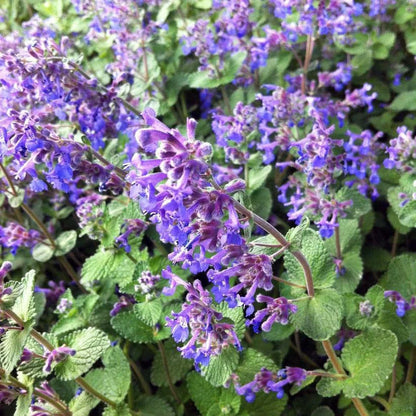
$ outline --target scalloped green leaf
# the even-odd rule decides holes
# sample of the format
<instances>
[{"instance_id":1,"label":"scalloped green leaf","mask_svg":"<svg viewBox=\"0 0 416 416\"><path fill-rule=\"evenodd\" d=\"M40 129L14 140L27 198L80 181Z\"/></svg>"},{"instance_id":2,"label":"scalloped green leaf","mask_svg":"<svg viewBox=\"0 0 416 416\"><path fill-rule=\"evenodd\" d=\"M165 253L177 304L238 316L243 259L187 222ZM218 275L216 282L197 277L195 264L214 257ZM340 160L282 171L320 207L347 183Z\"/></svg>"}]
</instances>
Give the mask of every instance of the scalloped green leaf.
<instances>
[{"instance_id":1,"label":"scalloped green leaf","mask_svg":"<svg viewBox=\"0 0 416 416\"><path fill-rule=\"evenodd\" d=\"M116 346L107 349L102 358L102 361L105 367L91 370L85 377L85 380L95 389L109 399L117 403L123 401L129 389L131 380L131 375L129 363L120 348Z\"/></svg>"},{"instance_id":2,"label":"scalloped green leaf","mask_svg":"<svg viewBox=\"0 0 416 416\"><path fill-rule=\"evenodd\" d=\"M342 381L342 388L345 395L350 398L363 398L368 396L372 396L378 392L392 371L396 358L398 350L398 344L397 337L390 331L379 328L370 328L361 334L353 338L346 343L343 349L341 357L343 363L350 377Z\"/></svg>"},{"instance_id":3,"label":"scalloped green leaf","mask_svg":"<svg viewBox=\"0 0 416 416\"><path fill-rule=\"evenodd\" d=\"M156 326L152 327L147 325L139 319L137 317L133 311L128 311L126 312L122 312L118 314L111 319L111 325L115 331L125 338L135 343L150 343L159 341L167 338L170 336L170 332L169 328L163 327L159 330Z\"/></svg>"},{"instance_id":4,"label":"scalloped green leaf","mask_svg":"<svg viewBox=\"0 0 416 416\"><path fill-rule=\"evenodd\" d=\"M95 328L90 327L82 330L76 331L62 338L62 344L63 344L75 350L76 352L74 356L69 356L63 361L57 364L54 369L56 376L61 379L66 380L71 380L75 379L88 371L110 345L110 341L105 333Z\"/></svg>"},{"instance_id":5,"label":"scalloped green leaf","mask_svg":"<svg viewBox=\"0 0 416 416\"><path fill-rule=\"evenodd\" d=\"M399 291L404 298L410 301L411 296L416 295L416 280L414 277L414 272L416 269L416 254L403 254L392 259L389 265L385 279L383 281L383 286L388 290L394 290Z\"/></svg>"},{"instance_id":6,"label":"scalloped green leaf","mask_svg":"<svg viewBox=\"0 0 416 416\"><path fill-rule=\"evenodd\" d=\"M232 346L228 346L222 351L220 355L211 358L208 366L201 368L201 373L205 378L210 383L215 386L222 386L228 379L231 374L236 368L238 364L239 358L239 352Z\"/></svg>"},{"instance_id":7,"label":"scalloped green leaf","mask_svg":"<svg viewBox=\"0 0 416 416\"><path fill-rule=\"evenodd\" d=\"M303 332L309 337L316 341L327 340L332 336L340 329L343 316L343 304L341 295L334 289L326 289L317 291L314 297L294 302L298 307L297 312L290 315L290 321L297 329Z\"/></svg>"},{"instance_id":8,"label":"scalloped green leaf","mask_svg":"<svg viewBox=\"0 0 416 416\"><path fill-rule=\"evenodd\" d=\"M311 269L315 289L327 288L332 286L336 278L334 263L326 248L324 243L318 232L314 231L310 229L306 229L303 233L303 235L299 249L302 252L309 264ZM284 258L284 264L290 281L300 285L304 285L305 281L303 268L295 257L292 252L286 252Z\"/></svg>"},{"instance_id":9,"label":"scalloped green leaf","mask_svg":"<svg viewBox=\"0 0 416 416\"><path fill-rule=\"evenodd\" d=\"M156 324L160 320L162 312L162 303L160 299L153 299L155 300L141 302L134 305L133 310L136 316L147 325L151 326Z\"/></svg>"}]
</instances>

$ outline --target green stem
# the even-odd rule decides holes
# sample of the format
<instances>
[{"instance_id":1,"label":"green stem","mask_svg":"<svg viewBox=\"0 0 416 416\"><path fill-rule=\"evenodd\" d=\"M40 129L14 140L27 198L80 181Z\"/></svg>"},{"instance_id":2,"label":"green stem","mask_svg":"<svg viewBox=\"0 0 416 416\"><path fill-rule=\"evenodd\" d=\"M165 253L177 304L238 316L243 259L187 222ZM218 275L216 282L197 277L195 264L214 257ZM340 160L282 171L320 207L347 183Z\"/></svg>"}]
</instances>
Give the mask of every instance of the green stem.
<instances>
[{"instance_id":1,"label":"green stem","mask_svg":"<svg viewBox=\"0 0 416 416\"><path fill-rule=\"evenodd\" d=\"M336 255L337 259L342 259L342 253L340 239L340 234L339 227L335 227L335 239L336 251Z\"/></svg>"},{"instance_id":2,"label":"green stem","mask_svg":"<svg viewBox=\"0 0 416 416\"><path fill-rule=\"evenodd\" d=\"M397 374L396 363L395 364L393 367L391 383L391 387L389 395L388 402L391 403L395 395L396 389L397 378ZM398 352L398 356L400 356L400 351ZM400 348L398 349L400 350Z\"/></svg>"},{"instance_id":3,"label":"green stem","mask_svg":"<svg viewBox=\"0 0 416 416\"><path fill-rule=\"evenodd\" d=\"M178 403L179 404L181 404L181 401L177 394L176 390L172 381L168 365L168 363L166 355L163 344L160 340L158 343L158 347L161 355L162 361L166 376L169 387L170 390L173 396Z\"/></svg>"},{"instance_id":4,"label":"green stem","mask_svg":"<svg viewBox=\"0 0 416 416\"><path fill-rule=\"evenodd\" d=\"M75 378L75 382L79 385L86 391L93 396L97 398L101 401L114 408L116 408L117 404L100 393L96 390L90 385L81 377Z\"/></svg>"},{"instance_id":5,"label":"green stem","mask_svg":"<svg viewBox=\"0 0 416 416\"><path fill-rule=\"evenodd\" d=\"M274 276L273 275L272 279L281 283L286 284L290 286L302 289L306 289L306 286L296 284L278 277Z\"/></svg>"},{"instance_id":6,"label":"green stem","mask_svg":"<svg viewBox=\"0 0 416 416\"><path fill-rule=\"evenodd\" d=\"M143 390L144 391L146 395L151 395L152 393L150 386L147 382L143 376L139 367L130 357L127 357L127 358L132 369L135 375L139 381Z\"/></svg>"},{"instance_id":7,"label":"green stem","mask_svg":"<svg viewBox=\"0 0 416 416\"><path fill-rule=\"evenodd\" d=\"M307 355L301 351L291 340L290 343L290 347L298 354L300 358L312 366L312 367L319 368L319 365Z\"/></svg>"},{"instance_id":8,"label":"green stem","mask_svg":"<svg viewBox=\"0 0 416 416\"><path fill-rule=\"evenodd\" d=\"M44 401L47 402L60 411L65 415L70 416L72 415L72 412L61 402L43 393L40 389L36 388L35 387L33 393Z\"/></svg>"},{"instance_id":9,"label":"green stem","mask_svg":"<svg viewBox=\"0 0 416 416\"><path fill-rule=\"evenodd\" d=\"M346 374L337 356L336 355L331 343L330 340L322 341L323 347L331 363L338 374L342 375L346 375ZM361 400L357 398L351 398L352 401L356 409L360 416L370 416Z\"/></svg>"},{"instance_id":10,"label":"green stem","mask_svg":"<svg viewBox=\"0 0 416 416\"><path fill-rule=\"evenodd\" d=\"M374 401L375 401L379 403L384 407L387 412L390 410L390 405L388 401L383 398L379 396L372 396L374 397L369 397Z\"/></svg>"}]
</instances>

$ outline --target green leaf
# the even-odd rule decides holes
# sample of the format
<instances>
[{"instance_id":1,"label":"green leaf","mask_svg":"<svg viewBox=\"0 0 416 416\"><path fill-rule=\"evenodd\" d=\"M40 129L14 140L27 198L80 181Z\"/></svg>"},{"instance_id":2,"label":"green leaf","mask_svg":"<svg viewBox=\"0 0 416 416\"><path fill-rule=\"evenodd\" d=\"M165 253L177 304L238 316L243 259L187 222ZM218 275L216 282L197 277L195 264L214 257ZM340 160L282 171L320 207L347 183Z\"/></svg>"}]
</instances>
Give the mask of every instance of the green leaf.
<instances>
[{"instance_id":1,"label":"green leaf","mask_svg":"<svg viewBox=\"0 0 416 416\"><path fill-rule=\"evenodd\" d=\"M192 367L192 361L182 357L177 349L176 343L169 341L164 344L164 348L170 376L171 380L174 384L184 378ZM153 385L160 387L169 385L160 351L157 351L154 358L151 370L151 381Z\"/></svg>"},{"instance_id":2,"label":"green leaf","mask_svg":"<svg viewBox=\"0 0 416 416\"><path fill-rule=\"evenodd\" d=\"M297 313L291 314L290 319L296 329L300 330L315 341L327 340L340 329L343 312L342 299L335 289L325 289L316 292L315 297L308 299L294 302L298 307Z\"/></svg>"},{"instance_id":3,"label":"green leaf","mask_svg":"<svg viewBox=\"0 0 416 416\"><path fill-rule=\"evenodd\" d=\"M106 250L100 247L96 253L85 261L81 273L81 281L83 284L93 282L96 280L101 280L109 276L109 274L114 261L115 254L113 250Z\"/></svg>"},{"instance_id":4,"label":"green leaf","mask_svg":"<svg viewBox=\"0 0 416 416\"><path fill-rule=\"evenodd\" d=\"M109 399L117 403L119 403L123 401L130 387L131 377L130 367L128 361L119 347L110 347L105 352L102 359L105 368L93 369L85 376L85 380L95 389Z\"/></svg>"},{"instance_id":5,"label":"green leaf","mask_svg":"<svg viewBox=\"0 0 416 416\"><path fill-rule=\"evenodd\" d=\"M71 231L66 231L62 233L57 237L56 242L57 248L55 252L56 257L57 256L62 256L66 254L72 250L75 246L77 239L77 232L74 230L69 230Z\"/></svg>"},{"instance_id":6,"label":"green leaf","mask_svg":"<svg viewBox=\"0 0 416 416\"><path fill-rule=\"evenodd\" d=\"M231 374L237 367L239 358L239 354L237 350L233 346L229 346L222 350L221 354L210 359L208 366L201 368L201 373L206 379L210 383L215 386L222 386L228 379Z\"/></svg>"},{"instance_id":7,"label":"green leaf","mask_svg":"<svg viewBox=\"0 0 416 416\"><path fill-rule=\"evenodd\" d=\"M315 289L331 287L335 279L335 269L333 261L329 255L324 243L318 232L314 231L310 229L306 229L303 233L303 235L299 249L307 259L311 269ZM291 252L286 252L284 258L284 264L288 274L289 280L294 283L301 285L305 285L304 272L302 266Z\"/></svg>"},{"instance_id":8,"label":"green leaf","mask_svg":"<svg viewBox=\"0 0 416 416\"><path fill-rule=\"evenodd\" d=\"M118 314L111 319L111 324L115 331L125 338L135 343L150 343L159 341L167 338L170 336L170 332L169 328L163 327L159 329L147 325L137 318L133 311L128 311L126 312L122 312Z\"/></svg>"},{"instance_id":9,"label":"green leaf","mask_svg":"<svg viewBox=\"0 0 416 416\"><path fill-rule=\"evenodd\" d=\"M401 25L414 18L415 14L413 8L409 7L410 6L406 3L405 3L396 9L394 17L394 22L400 25Z\"/></svg>"},{"instance_id":10,"label":"green leaf","mask_svg":"<svg viewBox=\"0 0 416 416\"><path fill-rule=\"evenodd\" d=\"M139 410L140 416L175 416L175 413L170 405L163 399L159 397L155 396L142 396L139 402Z\"/></svg>"},{"instance_id":11,"label":"green leaf","mask_svg":"<svg viewBox=\"0 0 416 416\"><path fill-rule=\"evenodd\" d=\"M256 190L251 194L251 198L252 210L258 215L264 219L268 220L272 207L272 194L268 188L261 188Z\"/></svg>"},{"instance_id":12,"label":"green leaf","mask_svg":"<svg viewBox=\"0 0 416 416\"><path fill-rule=\"evenodd\" d=\"M363 240L360 231L357 219L340 219L339 222L339 231L341 252L344 254L347 252L353 252L360 253ZM332 256L336 256L336 245L335 234L330 239L325 240L325 244L328 251Z\"/></svg>"},{"instance_id":13,"label":"green leaf","mask_svg":"<svg viewBox=\"0 0 416 416\"><path fill-rule=\"evenodd\" d=\"M30 325L26 325L23 330L9 330L1 337L0 346L0 366L7 374L11 373L16 366L21 357L23 350L32 329Z\"/></svg>"},{"instance_id":14,"label":"green leaf","mask_svg":"<svg viewBox=\"0 0 416 416\"><path fill-rule=\"evenodd\" d=\"M365 297L365 298L359 295L353 294L349 294L344 298L345 302L346 318L347 325L351 328L361 330L373 325L377 320L380 315L385 303L384 292L383 287L376 285L369 289ZM368 315L360 313L360 307L363 303L367 303L372 312Z\"/></svg>"},{"instance_id":15,"label":"green leaf","mask_svg":"<svg viewBox=\"0 0 416 416\"><path fill-rule=\"evenodd\" d=\"M412 332L410 326L408 330L408 328L404 323L406 321L397 316L395 304L385 300L383 309L382 309L379 317L377 323L381 328L389 330L395 334L398 340L399 344L406 342L409 338L409 333ZM408 311L406 315L410 315Z\"/></svg>"},{"instance_id":16,"label":"green leaf","mask_svg":"<svg viewBox=\"0 0 416 416\"><path fill-rule=\"evenodd\" d=\"M317 408L312 412L311 416L335 416L335 415L331 409L327 406L321 406Z\"/></svg>"},{"instance_id":17,"label":"green leaf","mask_svg":"<svg viewBox=\"0 0 416 416\"><path fill-rule=\"evenodd\" d=\"M62 338L62 343L76 351L75 356L69 356L63 361L57 364L56 365L54 370L57 377L64 380L71 380L76 378L87 372L109 346L110 342L106 334L99 330L93 327L77 331L76 331Z\"/></svg>"},{"instance_id":18,"label":"green leaf","mask_svg":"<svg viewBox=\"0 0 416 416\"><path fill-rule=\"evenodd\" d=\"M237 73L240 69L246 57L246 51L241 51L229 57L225 62L225 66L220 77L216 78L211 77L210 73L207 71L200 71L189 75L189 86L192 88L216 88L222 85L230 83L235 77Z\"/></svg>"},{"instance_id":19,"label":"green leaf","mask_svg":"<svg viewBox=\"0 0 416 416\"><path fill-rule=\"evenodd\" d=\"M162 303L160 299L156 299L154 300L141 302L134 305L133 309L136 316L147 325L153 326L160 320L162 312Z\"/></svg>"},{"instance_id":20,"label":"green leaf","mask_svg":"<svg viewBox=\"0 0 416 416\"><path fill-rule=\"evenodd\" d=\"M273 360L262 353L252 348L248 348L243 352L243 356L241 361L235 373L239 376L239 381L240 385L246 384L254 380L255 375L264 367L272 371L277 371L278 367Z\"/></svg>"},{"instance_id":21,"label":"green leaf","mask_svg":"<svg viewBox=\"0 0 416 416\"><path fill-rule=\"evenodd\" d=\"M218 403L221 393L221 388L215 387L204 379L201 375L196 372L192 372L186 377L187 385L190 396L198 410L203 416L207 414L212 404Z\"/></svg>"},{"instance_id":22,"label":"green leaf","mask_svg":"<svg viewBox=\"0 0 416 416\"><path fill-rule=\"evenodd\" d=\"M37 261L42 262L46 262L52 258L54 254L54 250L50 245L42 243L37 243L34 247L32 251L32 257Z\"/></svg>"},{"instance_id":23,"label":"green leaf","mask_svg":"<svg viewBox=\"0 0 416 416\"><path fill-rule=\"evenodd\" d=\"M354 73L357 75L362 75L368 71L371 67L373 62L372 57L372 50L370 49L366 49L363 53L354 56L351 61L352 67L353 65Z\"/></svg>"},{"instance_id":24,"label":"green leaf","mask_svg":"<svg viewBox=\"0 0 416 416\"><path fill-rule=\"evenodd\" d=\"M243 400L240 412L241 415L258 416L263 416L268 415L279 416L284 414L283 412L285 409L288 399L286 394L282 399L277 399L275 394L271 393L267 394L261 392L256 395L256 400L252 403L248 403Z\"/></svg>"},{"instance_id":25,"label":"green leaf","mask_svg":"<svg viewBox=\"0 0 416 416\"><path fill-rule=\"evenodd\" d=\"M388 290L395 290L401 293L404 298L409 301L411 297L416 293L416 280L414 277L414 270L416 270L416 255L412 254L403 254L392 259L389 265L385 279L383 281L383 286Z\"/></svg>"},{"instance_id":26,"label":"green leaf","mask_svg":"<svg viewBox=\"0 0 416 416\"><path fill-rule=\"evenodd\" d=\"M394 101L390 104L389 108L394 111L412 111L416 110L416 91L406 91L401 93L393 100Z\"/></svg>"},{"instance_id":27,"label":"green leaf","mask_svg":"<svg viewBox=\"0 0 416 416\"><path fill-rule=\"evenodd\" d=\"M282 325L278 323L274 323L271 328L272 329L268 332L263 332L262 334L264 339L268 341L281 341L288 338L294 332L294 328L293 325L289 324L285 325Z\"/></svg>"},{"instance_id":28,"label":"green leaf","mask_svg":"<svg viewBox=\"0 0 416 416\"><path fill-rule=\"evenodd\" d=\"M404 324L405 324L408 329L409 335L409 340L412 344L416 346L416 310L412 309L408 311L407 311L403 319Z\"/></svg>"},{"instance_id":29,"label":"green leaf","mask_svg":"<svg viewBox=\"0 0 416 416\"><path fill-rule=\"evenodd\" d=\"M31 270L26 273L21 282L22 291L11 309L16 314L26 323L30 321L36 316L36 312L34 300L35 270Z\"/></svg>"},{"instance_id":30,"label":"green leaf","mask_svg":"<svg viewBox=\"0 0 416 416\"><path fill-rule=\"evenodd\" d=\"M13 192L8 193L7 195L9 195L8 198L9 205L13 208L17 208L23 203L25 195L25 191L22 189L17 189L17 195L15 196L14 197Z\"/></svg>"},{"instance_id":31,"label":"green leaf","mask_svg":"<svg viewBox=\"0 0 416 416\"><path fill-rule=\"evenodd\" d=\"M352 251L350 251L343 254L342 265L344 272L343 274L338 276L335 282L334 287L339 293L349 293L354 291L358 285L361 280L363 273L363 262L359 253Z\"/></svg>"},{"instance_id":32,"label":"green leaf","mask_svg":"<svg viewBox=\"0 0 416 416\"><path fill-rule=\"evenodd\" d=\"M250 242L252 246L249 253L256 254L261 254L272 255L276 253L281 247L278 242L274 237L269 234L265 236L259 237L255 239Z\"/></svg>"},{"instance_id":33,"label":"green leaf","mask_svg":"<svg viewBox=\"0 0 416 416\"><path fill-rule=\"evenodd\" d=\"M388 31L386 31L378 35L376 39L378 43L380 43L384 45L388 48L390 49L394 44L396 38L396 34L394 32Z\"/></svg>"},{"instance_id":34,"label":"green leaf","mask_svg":"<svg viewBox=\"0 0 416 416\"><path fill-rule=\"evenodd\" d=\"M303 237L305 233L309 228L310 224L310 221L308 217L304 216L301 221L301 223L297 226L293 228L292 228L287 232L286 237L287 241L290 243L292 250L294 250L301 249L302 245Z\"/></svg>"},{"instance_id":35,"label":"green leaf","mask_svg":"<svg viewBox=\"0 0 416 416\"><path fill-rule=\"evenodd\" d=\"M113 408L108 406L105 408L102 416L131 416L132 413L131 413L127 404L123 403L116 407L118 408Z\"/></svg>"},{"instance_id":36,"label":"green leaf","mask_svg":"<svg viewBox=\"0 0 416 416\"><path fill-rule=\"evenodd\" d=\"M399 219L398 216L392 207L388 207L387 213L387 217L390 223L395 230L400 234L407 234L411 231L411 227L408 227L402 224Z\"/></svg>"},{"instance_id":37,"label":"green leaf","mask_svg":"<svg viewBox=\"0 0 416 416\"><path fill-rule=\"evenodd\" d=\"M344 394L348 397L353 398L363 398L368 396L372 396L378 392L391 372L397 356L398 348L398 344L396 336L390 331L379 328L372 328L350 340L344 346L341 357L342 361L350 376L349 378L342 381Z\"/></svg>"},{"instance_id":38,"label":"green leaf","mask_svg":"<svg viewBox=\"0 0 416 416\"><path fill-rule=\"evenodd\" d=\"M363 215L367 214L371 209L371 201L360 193L358 190L352 188L342 187L336 194L336 199L341 202L350 200L354 204L347 208L347 219L357 219Z\"/></svg>"},{"instance_id":39,"label":"green leaf","mask_svg":"<svg viewBox=\"0 0 416 416\"><path fill-rule=\"evenodd\" d=\"M382 60L386 59L389 55L389 48L384 45L380 43L375 43L373 46L372 50L374 59L378 60Z\"/></svg>"},{"instance_id":40,"label":"green leaf","mask_svg":"<svg viewBox=\"0 0 416 416\"><path fill-rule=\"evenodd\" d=\"M390 409L388 413L389 416L412 416L416 415L416 388L413 384L407 383L400 387L395 396L391 404Z\"/></svg>"},{"instance_id":41,"label":"green leaf","mask_svg":"<svg viewBox=\"0 0 416 416\"><path fill-rule=\"evenodd\" d=\"M248 175L248 183L247 187L249 192L253 192L253 191L262 187L271 171L272 171L272 167L269 165L263 167L250 169Z\"/></svg>"},{"instance_id":42,"label":"green leaf","mask_svg":"<svg viewBox=\"0 0 416 416\"><path fill-rule=\"evenodd\" d=\"M403 34L405 34L406 46L407 49L411 54L416 55L416 33L415 31L411 32L412 31L407 31Z\"/></svg>"},{"instance_id":43,"label":"green leaf","mask_svg":"<svg viewBox=\"0 0 416 416\"><path fill-rule=\"evenodd\" d=\"M91 410L97 406L100 401L98 399L84 391L79 395L75 397L70 401L69 405L69 409L73 416L88 416L91 414Z\"/></svg>"}]
</instances>

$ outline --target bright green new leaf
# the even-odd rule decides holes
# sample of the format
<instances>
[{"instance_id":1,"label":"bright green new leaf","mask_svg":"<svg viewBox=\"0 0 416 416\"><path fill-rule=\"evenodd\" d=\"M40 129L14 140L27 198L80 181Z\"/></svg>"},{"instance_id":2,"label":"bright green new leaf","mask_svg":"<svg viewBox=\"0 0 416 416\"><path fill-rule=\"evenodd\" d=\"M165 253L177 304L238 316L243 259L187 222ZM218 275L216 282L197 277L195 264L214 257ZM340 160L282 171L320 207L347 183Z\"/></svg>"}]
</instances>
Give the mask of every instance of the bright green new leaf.
<instances>
[{"instance_id":1,"label":"bright green new leaf","mask_svg":"<svg viewBox=\"0 0 416 416\"><path fill-rule=\"evenodd\" d=\"M141 302L134 305L133 309L136 316L147 325L151 326L156 324L160 320L162 312L162 303L160 299L153 299L155 300Z\"/></svg>"},{"instance_id":2,"label":"bright green new leaf","mask_svg":"<svg viewBox=\"0 0 416 416\"><path fill-rule=\"evenodd\" d=\"M39 243L34 246L34 247L32 251L32 256L36 261L41 262L46 262L52 258L54 254L54 250L53 249L49 244Z\"/></svg>"},{"instance_id":3,"label":"bright green new leaf","mask_svg":"<svg viewBox=\"0 0 416 416\"><path fill-rule=\"evenodd\" d=\"M400 387L395 396L391 404L390 409L388 413L389 416L412 416L416 415L416 388L413 384L407 383Z\"/></svg>"}]
</instances>

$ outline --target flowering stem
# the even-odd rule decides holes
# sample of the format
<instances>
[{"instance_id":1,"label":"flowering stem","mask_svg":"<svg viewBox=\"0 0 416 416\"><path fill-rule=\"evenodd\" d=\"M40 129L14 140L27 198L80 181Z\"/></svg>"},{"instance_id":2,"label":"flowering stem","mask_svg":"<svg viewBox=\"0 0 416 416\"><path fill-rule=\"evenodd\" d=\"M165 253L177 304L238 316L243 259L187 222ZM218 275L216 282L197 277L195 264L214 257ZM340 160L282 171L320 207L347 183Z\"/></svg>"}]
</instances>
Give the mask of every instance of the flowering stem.
<instances>
[{"instance_id":1,"label":"flowering stem","mask_svg":"<svg viewBox=\"0 0 416 416\"><path fill-rule=\"evenodd\" d=\"M71 416L72 412L61 402L43 393L40 389L36 388L34 390L34 394L40 398L44 401L47 402L60 411L65 415Z\"/></svg>"},{"instance_id":2,"label":"flowering stem","mask_svg":"<svg viewBox=\"0 0 416 416\"><path fill-rule=\"evenodd\" d=\"M337 259L341 260L342 258L342 253L340 239L340 234L339 227L335 227L334 234L335 234L335 238L336 252Z\"/></svg>"},{"instance_id":3,"label":"flowering stem","mask_svg":"<svg viewBox=\"0 0 416 416\"><path fill-rule=\"evenodd\" d=\"M170 390L173 396L178 403L179 404L181 404L181 401L177 394L177 393L171 378L166 355L162 341L158 341L158 347L161 355L162 361L166 376L169 387Z\"/></svg>"},{"instance_id":4,"label":"flowering stem","mask_svg":"<svg viewBox=\"0 0 416 416\"><path fill-rule=\"evenodd\" d=\"M305 56L303 68L303 73L301 85L301 91L303 95L306 93L306 85L308 68L312 57L313 50L314 44L314 40L312 35L308 35L307 37L306 46Z\"/></svg>"},{"instance_id":5,"label":"flowering stem","mask_svg":"<svg viewBox=\"0 0 416 416\"><path fill-rule=\"evenodd\" d=\"M127 356L130 366L140 383L146 395L151 395L152 393L151 389L149 385L143 376L139 367L129 356Z\"/></svg>"},{"instance_id":6,"label":"flowering stem","mask_svg":"<svg viewBox=\"0 0 416 416\"><path fill-rule=\"evenodd\" d=\"M342 375L346 375L346 374L337 356L336 355L331 343L329 340L322 341L322 342L322 344L324 349L330 361L337 373ZM351 398L352 401L356 409L360 416L369 416L369 415L364 405L360 399L356 398Z\"/></svg>"},{"instance_id":7,"label":"flowering stem","mask_svg":"<svg viewBox=\"0 0 416 416\"><path fill-rule=\"evenodd\" d=\"M88 292L80 282L78 277L77 274L68 261L65 256L62 256L57 257L57 258L60 263L65 270L66 270L68 274L74 282L75 282L82 292L87 293L89 293Z\"/></svg>"}]
</instances>

